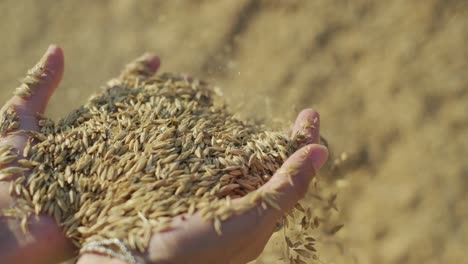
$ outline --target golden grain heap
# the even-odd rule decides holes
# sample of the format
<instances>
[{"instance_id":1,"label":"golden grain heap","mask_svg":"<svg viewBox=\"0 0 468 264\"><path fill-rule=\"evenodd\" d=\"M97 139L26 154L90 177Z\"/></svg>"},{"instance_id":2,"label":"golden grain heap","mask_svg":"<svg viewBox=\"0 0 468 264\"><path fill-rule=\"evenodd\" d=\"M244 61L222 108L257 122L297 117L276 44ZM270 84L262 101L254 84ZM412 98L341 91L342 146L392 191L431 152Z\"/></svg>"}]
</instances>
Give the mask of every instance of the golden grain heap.
<instances>
[{"instance_id":1,"label":"golden grain heap","mask_svg":"<svg viewBox=\"0 0 468 264\"><path fill-rule=\"evenodd\" d=\"M120 77L111 81L100 93L95 95L84 105L56 123L44 117L39 118L40 132L28 132L30 136L17 166L3 169L0 173L4 179L14 174L19 176L11 184L10 193L17 197L15 206L2 212L6 216L21 218L23 230L27 233L27 220L31 215L44 213L53 216L62 227L66 235L81 249L93 244L92 250L126 258L126 248L142 252L147 248L151 234L169 228L172 218L184 214L191 215L198 212L206 219L212 221L217 232L222 234L221 223L235 213L247 210L257 203L277 208L275 192L261 193L253 192L266 183L288 156L300 146L300 140L291 140L281 132L267 132L263 126L242 121L227 110L222 101L206 83L196 80L191 80L175 74L163 74L142 79L128 72ZM287 239L288 246L297 248L291 261L304 264L302 257L315 257L314 238L304 236L305 242L296 244ZM3 165L14 160L13 150L9 147L1 147L0 154ZM0 123L2 132L11 131L17 122L8 118ZM298 206L298 210L304 213L304 221L313 228L314 222L310 211ZM249 195L248 203L238 203L234 206L230 200ZM117 251L114 244L121 247Z\"/></svg>"}]
</instances>

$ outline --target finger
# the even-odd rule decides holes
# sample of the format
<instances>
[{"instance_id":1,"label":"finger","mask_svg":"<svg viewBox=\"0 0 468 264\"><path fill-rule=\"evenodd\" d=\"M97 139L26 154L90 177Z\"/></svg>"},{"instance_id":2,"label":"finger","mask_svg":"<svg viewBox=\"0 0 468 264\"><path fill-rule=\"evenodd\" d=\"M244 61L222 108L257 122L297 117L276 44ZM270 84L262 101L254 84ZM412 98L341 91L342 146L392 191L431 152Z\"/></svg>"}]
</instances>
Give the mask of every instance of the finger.
<instances>
[{"instance_id":1,"label":"finger","mask_svg":"<svg viewBox=\"0 0 468 264\"><path fill-rule=\"evenodd\" d=\"M324 164L328 157L328 152L327 148L319 145L320 139L320 118L319 113L311 109L305 109L300 112L293 127L292 137L301 140L301 144L308 144L303 147L291 155L281 167L266 184L255 192L265 194L272 193L271 199L276 200L281 210L276 213L279 214L289 211L306 193L310 182L317 172Z\"/></svg>"},{"instance_id":2,"label":"finger","mask_svg":"<svg viewBox=\"0 0 468 264\"><path fill-rule=\"evenodd\" d=\"M28 72L21 85L16 89L15 94L5 105L0 112L2 116L12 117L10 121L18 122L19 126L5 132L12 132L17 129L22 130L38 130L37 118L37 113L43 113L51 96L57 87L63 75L64 61L62 49L52 44L43 56L35 66ZM0 263L42 263L60 260L64 258L64 254L70 254L72 250L72 246L62 233L53 219L47 216L40 216L37 218L32 218L30 225L30 232L33 239L26 239L22 245L17 244L16 239L23 240L22 231L13 232L17 235L1 241L13 247L6 249L2 248L0 255ZM18 151L22 150L27 139L27 135L23 133L7 134L1 133L4 137L0 139L0 145L7 144L12 145ZM11 197L8 193L8 187L6 182L0 182L0 208L8 207L11 203ZM47 244L42 242L47 240Z\"/></svg>"},{"instance_id":3,"label":"finger","mask_svg":"<svg viewBox=\"0 0 468 264\"><path fill-rule=\"evenodd\" d=\"M151 53L146 53L132 62L126 65L124 69L121 74L121 78L140 78L145 79L154 75L159 68L160 64L160 60L159 57Z\"/></svg>"},{"instance_id":4,"label":"finger","mask_svg":"<svg viewBox=\"0 0 468 264\"><path fill-rule=\"evenodd\" d=\"M43 113L51 96L57 87L63 75L64 61L63 53L61 49L54 45L50 45L46 52L35 66L29 70L21 85L16 89L15 94L5 105L0 112L1 120L16 124L10 128L5 129L4 126L1 132L0 145L9 145L13 147L20 156L28 139L28 135L23 132L12 134L17 130L27 130L38 131L39 129L37 122L38 115ZM2 184L1 188L6 187ZM1 201L7 201L6 197L5 199ZM1 125L5 124L3 121ZM6 193L5 196L9 197Z\"/></svg>"},{"instance_id":5,"label":"finger","mask_svg":"<svg viewBox=\"0 0 468 264\"><path fill-rule=\"evenodd\" d=\"M51 96L57 87L63 75L64 61L63 53L61 49L55 45L51 45L43 56L33 68L29 70L21 85L16 89L15 94L5 105L0 112L5 116L9 116L16 120L19 125L14 129L25 130L29 130L38 131L39 129L37 122L37 113L43 114ZM0 143L7 143L15 147L20 150L24 147L24 143L27 137L26 135L16 134L2 139ZM9 130L1 132L13 132Z\"/></svg>"},{"instance_id":6,"label":"finger","mask_svg":"<svg viewBox=\"0 0 468 264\"><path fill-rule=\"evenodd\" d=\"M299 113L297 118L293 127L292 134L293 138L299 136L303 137L303 143L307 144L320 143L320 132L319 134L320 126L320 118L319 113L311 109L304 109Z\"/></svg>"},{"instance_id":7,"label":"finger","mask_svg":"<svg viewBox=\"0 0 468 264\"><path fill-rule=\"evenodd\" d=\"M323 165L324 165L328 157L328 151L326 147L316 144L310 144L301 148L288 158L282 166L268 182L257 191L268 194L268 193L272 193L272 198L275 199L278 205L281 209L281 213L285 213L292 209L299 200L304 197L310 183L312 179Z\"/></svg>"},{"instance_id":8,"label":"finger","mask_svg":"<svg viewBox=\"0 0 468 264\"><path fill-rule=\"evenodd\" d=\"M36 65L31 69L28 72L21 85L15 90L15 96L6 105L14 107L20 119L26 116L34 116L38 113L43 113L51 96L57 87L62 78L64 66L64 59L62 49L54 45L50 45L46 52ZM21 127L21 129L29 129L27 128Z\"/></svg>"}]
</instances>

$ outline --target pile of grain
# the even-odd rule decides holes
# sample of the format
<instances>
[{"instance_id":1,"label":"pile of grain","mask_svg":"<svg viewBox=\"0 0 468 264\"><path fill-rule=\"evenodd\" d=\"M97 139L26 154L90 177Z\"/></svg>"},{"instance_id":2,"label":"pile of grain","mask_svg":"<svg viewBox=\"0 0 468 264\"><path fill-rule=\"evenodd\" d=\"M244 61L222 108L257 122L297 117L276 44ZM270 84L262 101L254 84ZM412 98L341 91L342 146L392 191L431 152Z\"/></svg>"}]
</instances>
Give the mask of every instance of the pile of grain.
<instances>
[{"instance_id":1,"label":"pile of grain","mask_svg":"<svg viewBox=\"0 0 468 264\"><path fill-rule=\"evenodd\" d=\"M266 193L253 192L266 183L279 167L301 144L300 138L291 141L284 133L269 132L263 126L242 121L227 110L222 101L206 83L173 74L164 74L142 79L128 71L123 76L110 82L102 92L94 96L83 106L56 123L44 117L39 121L41 132L28 132L30 136L17 167L11 167L1 170L2 180L14 175L18 176L11 184L10 193L17 197L15 206L2 212L7 216L20 218L24 232L27 232L27 220L31 215L44 213L53 216L62 227L66 235L81 249L93 244L92 249L131 261L126 248L143 252L147 247L152 234L170 227L171 220L176 216L198 212L205 218L213 222L216 231L221 234L221 223L236 213L250 209L256 204L278 208L274 191ZM290 257L292 262L304 264L303 258L316 258L313 237L303 236L304 242L296 244L286 239L288 246L295 249ZM302 224L314 229L318 223L309 210L298 205L296 209L303 214ZM6 164L14 160L13 150L9 147L1 147L0 152L2 164ZM2 123L2 131L9 131L16 128L17 121L6 118ZM234 206L230 200L250 195L247 203L238 203Z\"/></svg>"}]
</instances>

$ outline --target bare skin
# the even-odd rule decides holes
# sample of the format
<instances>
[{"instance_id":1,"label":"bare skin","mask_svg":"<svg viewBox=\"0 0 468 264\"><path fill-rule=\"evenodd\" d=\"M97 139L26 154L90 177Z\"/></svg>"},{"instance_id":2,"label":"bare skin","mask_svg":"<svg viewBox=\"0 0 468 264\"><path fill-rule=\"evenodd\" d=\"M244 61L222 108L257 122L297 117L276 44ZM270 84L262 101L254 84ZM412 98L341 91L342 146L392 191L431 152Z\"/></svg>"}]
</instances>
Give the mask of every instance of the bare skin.
<instances>
[{"instance_id":1,"label":"bare skin","mask_svg":"<svg viewBox=\"0 0 468 264\"><path fill-rule=\"evenodd\" d=\"M211 223L204 220L197 214L190 217L180 217L174 220L174 227L170 230L153 235L147 252L140 256L150 263L219 263L220 258L227 263L245 263L254 259L260 254L274 231L278 219L295 205L305 194L311 180L326 161L328 156L327 149L319 144L319 114L309 108L299 113L291 135L301 132L306 134L310 140L308 144L293 154L267 184L257 191L275 190L280 193L278 202L282 211L271 208L263 209L259 204L247 212L233 217L222 225L223 234L218 236ZM73 256L76 250L64 236L53 219L44 215L34 220L31 227L34 240L24 244L18 243L17 235L13 236L6 224L0 225L0 263L54 263ZM7 102L2 111L8 106L13 106L16 110L21 123L20 129L38 131L36 112L43 113L51 96L57 87L62 77L64 65L63 51L52 44L40 62L46 70L47 74L36 87L32 96L26 100L15 96ZM94 263L127 263L124 261L97 254L84 254L78 259L79 264ZM0 139L0 144L11 144L21 153L27 139L26 135L7 135ZM148 55L138 61L145 67L145 74L154 74L159 67L159 58L153 55ZM1 182L0 187L0 208L8 207L12 199L8 194L8 184ZM299 168L291 177L293 185L284 173L290 165ZM304 123L315 123L313 127L305 128ZM242 197L233 202L241 202Z\"/></svg>"}]
</instances>

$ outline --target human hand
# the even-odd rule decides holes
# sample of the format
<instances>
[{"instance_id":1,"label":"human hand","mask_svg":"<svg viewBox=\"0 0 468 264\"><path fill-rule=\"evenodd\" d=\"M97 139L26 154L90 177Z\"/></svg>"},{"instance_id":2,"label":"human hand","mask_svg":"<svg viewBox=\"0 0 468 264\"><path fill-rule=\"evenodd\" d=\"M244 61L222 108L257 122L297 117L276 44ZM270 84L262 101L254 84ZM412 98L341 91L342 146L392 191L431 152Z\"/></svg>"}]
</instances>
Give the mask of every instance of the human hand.
<instances>
[{"instance_id":1,"label":"human hand","mask_svg":"<svg viewBox=\"0 0 468 264\"><path fill-rule=\"evenodd\" d=\"M309 140L308 144L293 154L270 180L255 192L264 192L273 191L279 194L278 203L280 210L269 207L265 209L259 204L253 205L251 209L244 213L237 215L222 223L222 235L217 234L212 223L205 220L198 214L188 217L178 217L174 219L173 226L170 230L154 234L151 239L148 251L142 257L146 262L154 263L245 263L258 257L274 231L278 220L287 212L291 210L294 206L305 194L311 180L326 161L328 156L327 149L319 144L319 116L317 112L309 109L302 111L298 116L293 131L293 135L302 132ZM105 263L124 264L126 261L96 254L85 254L79 259L78 264ZM233 203L242 203L244 198L240 198L233 201ZM293 172L289 175L285 175L287 171ZM303 124L314 124L309 127Z\"/></svg>"},{"instance_id":2,"label":"human hand","mask_svg":"<svg viewBox=\"0 0 468 264\"><path fill-rule=\"evenodd\" d=\"M8 113L9 109L13 109L19 120L19 127L0 135L0 147L12 146L20 158L28 138L26 131L39 131L38 114L43 114L50 98L60 82L63 74L64 66L64 57L62 49L52 44L37 64L28 73L29 79L20 86L19 90L28 90L27 85L32 92L29 96L24 96L15 95L1 108L0 113ZM21 231L16 221L0 218L0 263L56 263L72 256L75 250L70 241L68 241L53 218L47 215L43 215L29 219L31 236L25 236ZM133 70L150 75L154 74L159 66L159 59L153 55L147 55L138 59L133 65ZM0 180L0 210L7 208L14 202L14 198L9 195L9 182L13 181L15 177ZM0 170L12 164L1 165Z\"/></svg>"}]
</instances>

